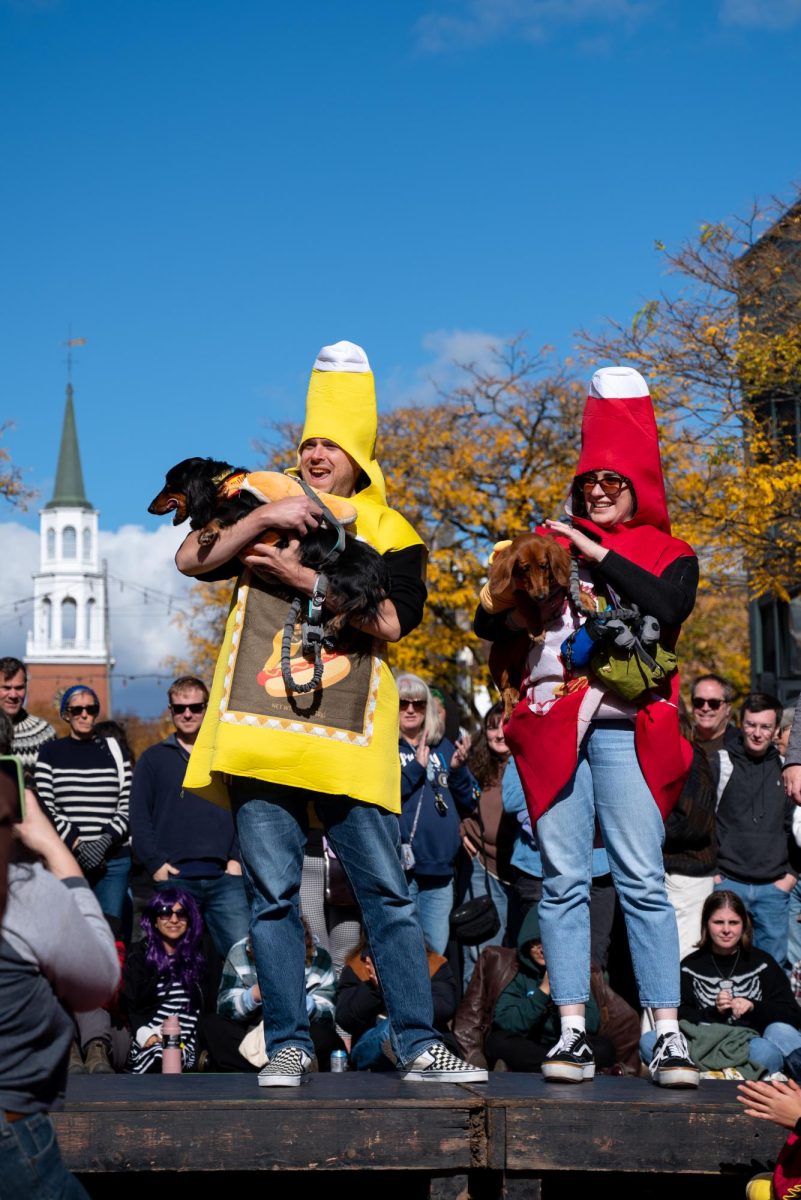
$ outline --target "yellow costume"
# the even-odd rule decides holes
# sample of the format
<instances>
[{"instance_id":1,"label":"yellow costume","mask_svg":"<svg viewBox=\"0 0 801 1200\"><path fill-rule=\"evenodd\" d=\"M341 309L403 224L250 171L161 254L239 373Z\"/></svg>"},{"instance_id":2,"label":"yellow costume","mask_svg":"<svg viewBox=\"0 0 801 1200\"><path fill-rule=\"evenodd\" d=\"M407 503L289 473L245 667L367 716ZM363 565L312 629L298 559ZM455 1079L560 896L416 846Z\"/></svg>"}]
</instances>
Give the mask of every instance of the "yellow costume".
<instances>
[{"instance_id":1,"label":"yellow costume","mask_svg":"<svg viewBox=\"0 0 801 1200\"><path fill-rule=\"evenodd\" d=\"M350 797L400 812L400 765L397 749L399 699L386 658L386 643L359 634L347 652L326 653L322 687L308 694L289 696L279 673L281 636L291 597L280 585L264 583L245 569L237 580L205 718L187 768L184 786L220 804L229 803L224 775L249 777L285 786ZM320 358L312 371L301 443L316 437L333 441L356 461L368 483L349 500L358 513L351 530L382 554L423 544L408 522L387 504L384 478L374 454L377 422L374 378L365 360L329 365ZM292 645L292 671L299 682L299 646Z\"/></svg>"}]
</instances>

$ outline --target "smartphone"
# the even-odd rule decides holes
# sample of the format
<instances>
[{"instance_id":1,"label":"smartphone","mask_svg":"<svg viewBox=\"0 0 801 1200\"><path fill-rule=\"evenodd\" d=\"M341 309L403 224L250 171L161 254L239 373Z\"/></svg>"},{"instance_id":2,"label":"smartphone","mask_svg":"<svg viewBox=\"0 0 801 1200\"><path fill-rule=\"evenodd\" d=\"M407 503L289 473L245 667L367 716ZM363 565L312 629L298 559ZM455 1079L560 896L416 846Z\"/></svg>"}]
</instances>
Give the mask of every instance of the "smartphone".
<instances>
[{"instance_id":1,"label":"smartphone","mask_svg":"<svg viewBox=\"0 0 801 1200\"><path fill-rule=\"evenodd\" d=\"M14 822L20 822L24 819L25 807L24 793L25 789L23 770L20 758L13 755L1 755L0 760L0 819L10 820Z\"/></svg>"}]
</instances>

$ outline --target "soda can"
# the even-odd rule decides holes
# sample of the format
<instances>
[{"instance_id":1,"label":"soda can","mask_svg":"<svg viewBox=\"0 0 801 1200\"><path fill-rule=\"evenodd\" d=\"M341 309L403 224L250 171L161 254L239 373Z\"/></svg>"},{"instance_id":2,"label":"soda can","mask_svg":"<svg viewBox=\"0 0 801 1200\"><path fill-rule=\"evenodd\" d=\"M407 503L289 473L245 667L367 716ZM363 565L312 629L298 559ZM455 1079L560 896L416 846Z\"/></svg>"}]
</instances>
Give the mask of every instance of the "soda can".
<instances>
[{"instance_id":1,"label":"soda can","mask_svg":"<svg viewBox=\"0 0 801 1200\"><path fill-rule=\"evenodd\" d=\"M342 1073L348 1071L348 1058L347 1053L343 1050L336 1050L331 1053L330 1062L330 1069L332 1073Z\"/></svg>"}]
</instances>

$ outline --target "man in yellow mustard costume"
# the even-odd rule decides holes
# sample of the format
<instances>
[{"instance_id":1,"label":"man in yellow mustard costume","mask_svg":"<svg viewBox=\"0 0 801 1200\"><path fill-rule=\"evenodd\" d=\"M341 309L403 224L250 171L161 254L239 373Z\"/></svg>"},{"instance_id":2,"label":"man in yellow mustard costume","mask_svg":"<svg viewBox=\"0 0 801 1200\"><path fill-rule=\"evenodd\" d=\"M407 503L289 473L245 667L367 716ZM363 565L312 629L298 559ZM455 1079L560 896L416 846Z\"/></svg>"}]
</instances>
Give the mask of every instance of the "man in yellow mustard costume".
<instances>
[{"instance_id":1,"label":"man in yellow mustard costume","mask_svg":"<svg viewBox=\"0 0 801 1200\"><path fill-rule=\"evenodd\" d=\"M429 975L422 935L399 860L400 783L397 691L386 660L386 643L397 641L420 623L425 599L425 546L407 521L387 505L384 480L375 453L377 419L373 376L364 351L350 342L341 342L322 349L313 368L295 474L317 491L347 498L357 513L353 531L385 556L392 584L374 623L362 622L345 648L327 659L321 687L300 696L276 684L277 648L292 596L311 597L317 576L298 559L298 540L320 523L321 509L303 492L259 507L221 534L214 546L201 548L197 533L189 534L175 558L182 573L207 580L238 576L205 720L187 768L186 788L234 808L251 908L251 930L262 1001L268 1062L258 1077L261 1086L294 1086L308 1079L314 1064L305 997L303 932L299 912L299 890L309 808L312 804L356 894L392 1030L391 1043L404 1079L461 1082L486 1080L486 1072L469 1066L449 1052L433 1029ZM283 549L258 540L268 528L289 535Z\"/></svg>"}]
</instances>

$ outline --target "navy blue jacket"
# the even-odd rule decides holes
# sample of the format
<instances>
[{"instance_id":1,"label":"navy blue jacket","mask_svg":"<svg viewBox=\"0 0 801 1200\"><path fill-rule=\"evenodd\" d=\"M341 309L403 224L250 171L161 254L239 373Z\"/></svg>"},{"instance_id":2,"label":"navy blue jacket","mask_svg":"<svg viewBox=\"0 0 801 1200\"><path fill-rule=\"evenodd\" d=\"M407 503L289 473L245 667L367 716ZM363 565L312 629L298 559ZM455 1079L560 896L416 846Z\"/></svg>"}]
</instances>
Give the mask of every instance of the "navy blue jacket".
<instances>
[{"instance_id":1,"label":"navy blue jacket","mask_svg":"<svg viewBox=\"0 0 801 1200\"><path fill-rule=\"evenodd\" d=\"M400 817L401 841L409 842L418 804L422 797L420 815L412 845L415 862L414 875L452 877L454 860L461 844L460 823L462 816L474 809L480 796L480 787L465 765L450 770L450 764L456 748L444 737L435 747L431 747L427 772L417 761L414 747L401 736L399 748L402 769L401 788L402 810ZM442 800L438 809L437 796Z\"/></svg>"},{"instance_id":2,"label":"navy blue jacket","mask_svg":"<svg viewBox=\"0 0 801 1200\"><path fill-rule=\"evenodd\" d=\"M152 875L166 862L179 868L184 878L217 877L223 873L229 859L239 860L239 848L231 813L182 787L189 756L173 733L160 743L147 749L137 761L130 798L130 816L133 852ZM180 875L170 878L175 886L180 886Z\"/></svg>"}]
</instances>

